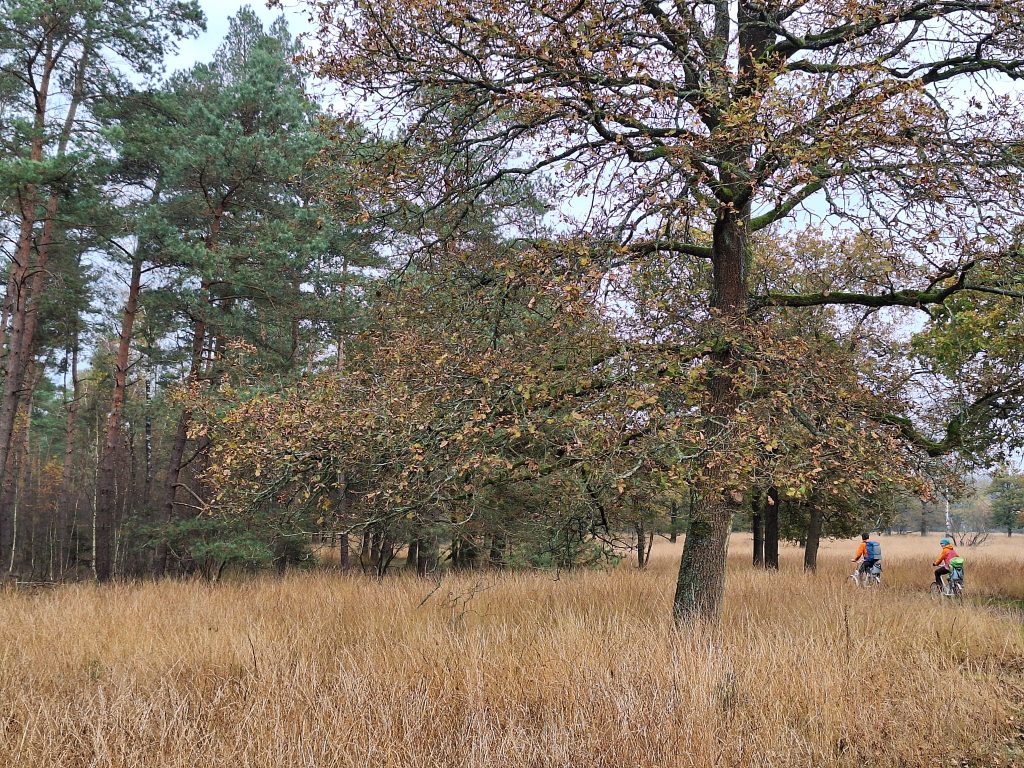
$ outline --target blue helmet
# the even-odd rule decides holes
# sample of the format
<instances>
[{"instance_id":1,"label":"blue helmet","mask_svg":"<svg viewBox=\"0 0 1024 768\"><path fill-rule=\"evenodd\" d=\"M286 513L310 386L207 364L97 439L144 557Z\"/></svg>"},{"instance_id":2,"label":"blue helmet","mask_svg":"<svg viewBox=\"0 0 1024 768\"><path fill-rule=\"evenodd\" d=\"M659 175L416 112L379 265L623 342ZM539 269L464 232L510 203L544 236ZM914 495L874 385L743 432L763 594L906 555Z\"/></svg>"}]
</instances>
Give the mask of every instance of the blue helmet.
<instances>
[{"instance_id":1,"label":"blue helmet","mask_svg":"<svg viewBox=\"0 0 1024 768\"><path fill-rule=\"evenodd\" d=\"M940 544L942 546L944 546L952 544L951 540L945 537L941 539Z\"/></svg>"}]
</instances>

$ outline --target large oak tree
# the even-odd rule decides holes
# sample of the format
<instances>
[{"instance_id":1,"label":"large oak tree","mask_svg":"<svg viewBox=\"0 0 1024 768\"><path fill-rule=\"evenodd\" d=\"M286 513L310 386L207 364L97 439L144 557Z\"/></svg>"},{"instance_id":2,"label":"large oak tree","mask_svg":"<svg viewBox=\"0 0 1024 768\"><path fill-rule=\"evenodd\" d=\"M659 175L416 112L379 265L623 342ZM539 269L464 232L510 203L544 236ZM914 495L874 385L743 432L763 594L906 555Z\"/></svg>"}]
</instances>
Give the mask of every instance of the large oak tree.
<instances>
[{"instance_id":1,"label":"large oak tree","mask_svg":"<svg viewBox=\"0 0 1024 768\"><path fill-rule=\"evenodd\" d=\"M1016 256L1011 235L1019 214L1016 172L1021 122L1005 85L1024 73L1024 3L959 0L701 0L580 0L566 4L532 0L358 0L313 4L321 24L320 71L361 92L391 131L398 125L410 150L478 158L474 174L451 166L443 179L417 179L413 170L389 177L411 187L421 181L469 200L510 176L546 175L562 193L564 217L591 238L614 245L613 266L657 255L710 262L710 298L703 310L731 338L743 338L756 311L789 306L928 307L963 292L1006 290L985 278ZM884 234L889 263L857 274L845 291L753 292L751 239L756 232L822 215L830 226ZM710 477L691 518L674 600L676 619L718 617L721 608L728 532L742 492L724 476ZM721 431L741 405L737 382L745 360L739 344L716 346L705 412L710 437Z\"/></svg>"}]
</instances>

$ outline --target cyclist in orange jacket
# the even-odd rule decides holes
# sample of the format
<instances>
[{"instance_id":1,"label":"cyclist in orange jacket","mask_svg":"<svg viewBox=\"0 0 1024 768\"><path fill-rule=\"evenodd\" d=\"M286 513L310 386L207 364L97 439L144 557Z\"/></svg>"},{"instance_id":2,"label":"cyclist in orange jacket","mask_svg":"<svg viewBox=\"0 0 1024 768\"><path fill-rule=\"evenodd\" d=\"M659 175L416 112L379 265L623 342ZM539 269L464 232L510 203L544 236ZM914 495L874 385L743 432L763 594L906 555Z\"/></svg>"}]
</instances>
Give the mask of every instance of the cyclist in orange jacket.
<instances>
[{"instance_id":1,"label":"cyclist in orange jacket","mask_svg":"<svg viewBox=\"0 0 1024 768\"><path fill-rule=\"evenodd\" d=\"M943 585L942 576L949 574L951 570L949 564L952 559L958 556L951 540L944 537L940 542L942 549L939 555L933 563L933 566L938 566L935 571L935 581L941 588Z\"/></svg>"},{"instance_id":2,"label":"cyclist in orange jacket","mask_svg":"<svg viewBox=\"0 0 1024 768\"><path fill-rule=\"evenodd\" d=\"M862 533L861 537L862 541L854 557L851 562L861 561L859 572L861 576L869 572L881 559L881 548L879 543L871 541L869 533Z\"/></svg>"}]
</instances>

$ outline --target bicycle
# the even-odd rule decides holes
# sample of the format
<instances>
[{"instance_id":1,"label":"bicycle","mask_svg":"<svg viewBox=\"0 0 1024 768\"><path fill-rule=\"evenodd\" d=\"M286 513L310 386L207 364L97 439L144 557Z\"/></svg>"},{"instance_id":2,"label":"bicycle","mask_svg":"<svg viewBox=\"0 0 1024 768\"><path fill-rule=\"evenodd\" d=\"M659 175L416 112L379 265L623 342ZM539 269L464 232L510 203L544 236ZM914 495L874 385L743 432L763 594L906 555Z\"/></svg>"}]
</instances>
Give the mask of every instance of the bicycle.
<instances>
[{"instance_id":1,"label":"bicycle","mask_svg":"<svg viewBox=\"0 0 1024 768\"><path fill-rule=\"evenodd\" d=\"M946 598L956 602L962 602L964 596L965 588L963 572L954 570L948 576L941 585L933 581L930 587L930 593L933 598L939 600Z\"/></svg>"},{"instance_id":2,"label":"bicycle","mask_svg":"<svg viewBox=\"0 0 1024 768\"><path fill-rule=\"evenodd\" d=\"M859 565L850 576L849 579L853 582L855 586L867 588L881 585L881 564L877 564L862 574Z\"/></svg>"}]
</instances>

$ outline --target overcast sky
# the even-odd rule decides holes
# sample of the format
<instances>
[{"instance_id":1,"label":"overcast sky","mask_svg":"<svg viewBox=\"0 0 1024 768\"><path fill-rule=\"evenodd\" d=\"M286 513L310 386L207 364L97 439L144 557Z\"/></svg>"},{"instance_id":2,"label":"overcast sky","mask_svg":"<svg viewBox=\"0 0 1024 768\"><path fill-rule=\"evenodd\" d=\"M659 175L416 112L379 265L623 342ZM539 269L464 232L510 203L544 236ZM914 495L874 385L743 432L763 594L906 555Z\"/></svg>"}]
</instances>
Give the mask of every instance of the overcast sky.
<instances>
[{"instance_id":1,"label":"overcast sky","mask_svg":"<svg viewBox=\"0 0 1024 768\"><path fill-rule=\"evenodd\" d=\"M179 45L179 53L167 59L167 70L168 74L180 69L188 68L196 63L209 61L228 30L228 19L237 13L241 7L248 5L262 18L266 27L283 12L279 9L269 10L263 0L248 2L244 0L199 0L207 18L207 31L197 38L184 41ZM292 8L284 11L292 33L297 34L310 29L304 12ZM285 5L296 5L293 1Z\"/></svg>"}]
</instances>

